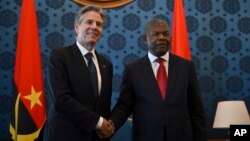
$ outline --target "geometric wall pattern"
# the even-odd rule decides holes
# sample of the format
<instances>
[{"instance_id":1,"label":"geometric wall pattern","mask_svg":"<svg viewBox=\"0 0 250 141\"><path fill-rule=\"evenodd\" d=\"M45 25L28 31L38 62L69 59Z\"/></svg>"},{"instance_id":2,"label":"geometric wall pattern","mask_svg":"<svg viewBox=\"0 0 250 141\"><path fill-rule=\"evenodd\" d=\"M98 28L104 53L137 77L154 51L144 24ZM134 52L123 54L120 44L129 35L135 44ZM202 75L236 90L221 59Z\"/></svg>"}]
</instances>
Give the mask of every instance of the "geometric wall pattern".
<instances>
[{"instance_id":1,"label":"geometric wall pattern","mask_svg":"<svg viewBox=\"0 0 250 141\"><path fill-rule=\"evenodd\" d=\"M195 63L207 117L208 129L208 137L211 138L225 137L225 132L213 129L212 126L217 102L223 100L245 100L249 111L250 107L250 8L250 0L184 0L184 5L192 56L192 59ZM113 62L114 66L114 77L112 105L114 105L118 96L120 82L124 64L144 55L148 52L141 39L143 32L143 27L146 22L153 18L159 18L167 21L171 27L172 22L173 8L173 0L135 0L131 3L121 7L110 9L106 9L107 16L107 23L105 27L103 37L97 45L97 50ZM13 87L12 83L13 77L18 24L20 12L21 0L0 0L0 140L10 140L9 129L11 106L13 91ZM75 41L75 36L73 24L75 12L80 6L69 0L35 0L38 23L44 75L45 92L48 93L47 88L47 73L48 57L51 50L60 47L71 44ZM116 141L129 141L131 123L128 122L116 135L113 140Z\"/></svg>"}]
</instances>

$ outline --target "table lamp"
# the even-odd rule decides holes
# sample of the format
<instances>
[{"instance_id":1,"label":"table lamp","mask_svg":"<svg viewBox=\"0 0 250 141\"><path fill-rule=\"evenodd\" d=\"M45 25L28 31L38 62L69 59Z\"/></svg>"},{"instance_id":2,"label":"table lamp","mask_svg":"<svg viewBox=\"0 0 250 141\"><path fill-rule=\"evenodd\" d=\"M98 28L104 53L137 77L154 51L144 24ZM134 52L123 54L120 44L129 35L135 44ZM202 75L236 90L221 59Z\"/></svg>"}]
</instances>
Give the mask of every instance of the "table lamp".
<instances>
[{"instance_id":1,"label":"table lamp","mask_svg":"<svg viewBox=\"0 0 250 141\"><path fill-rule=\"evenodd\" d=\"M222 101L218 103L215 116L214 122L213 124L213 128L222 128L226 129L230 128L230 125L249 125L250 123L250 118L245 104L244 101Z\"/></svg>"}]
</instances>

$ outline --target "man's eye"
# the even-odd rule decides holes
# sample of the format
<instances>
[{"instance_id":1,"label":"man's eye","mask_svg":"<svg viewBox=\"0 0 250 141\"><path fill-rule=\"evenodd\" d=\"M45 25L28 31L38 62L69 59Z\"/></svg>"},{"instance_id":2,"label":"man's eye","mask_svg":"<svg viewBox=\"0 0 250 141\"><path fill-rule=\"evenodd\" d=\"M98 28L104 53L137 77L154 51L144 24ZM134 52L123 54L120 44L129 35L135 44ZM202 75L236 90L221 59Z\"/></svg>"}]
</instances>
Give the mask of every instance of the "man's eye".
<instances>
[{"instance_id":1,"label":"man's eye","mask_svg":"<svg viewBox=\"0 0 250 141\"><path fill-rule=\"evenodd\" d=\"M156 32L154 32L150 34L152 35L150 36L159 36L160 33Z\"/></svg>"},{"instance_id":2,"label":"man's eye","mask_svg":"<svg viewBox=\"0 0 250 141\"><path fill-rule=\"evenodd\" d=\"M92 24L94 22L90 21L86 21L87 24Z\"/></svg>"},{"instance_id":3,"label":"man's eye","mask_svg":"<svg viewBox=\"0 0 250 141\"><path fill-rule=\"evenodd\" d=\"M167 37L167 36L171 35L167 32L166 32L162 34L164 35L163 36Z\"/></svg>"},{"instance_id":4,"label":"man's eye","mask_svg":"<svg viewBox=\"0 0 250 141\"><path fill-rule=\"evenodd\" d=\"M159 33L161 32L153 32L152 31L151 36L156 37L160 36L161 34L163 37L167 37L171 35L167 32Z\"/></svg>"},{"instance_id":5,"label":"man's eye","mask_svg":"<svg viewBox=\"0 0 250 141\"><path fill-rule=\"evenodd\" d=\"M101 28L102 24L101 22L97 22L96 24L99 28L100 26Z\"/></svg>"}]
</instances>

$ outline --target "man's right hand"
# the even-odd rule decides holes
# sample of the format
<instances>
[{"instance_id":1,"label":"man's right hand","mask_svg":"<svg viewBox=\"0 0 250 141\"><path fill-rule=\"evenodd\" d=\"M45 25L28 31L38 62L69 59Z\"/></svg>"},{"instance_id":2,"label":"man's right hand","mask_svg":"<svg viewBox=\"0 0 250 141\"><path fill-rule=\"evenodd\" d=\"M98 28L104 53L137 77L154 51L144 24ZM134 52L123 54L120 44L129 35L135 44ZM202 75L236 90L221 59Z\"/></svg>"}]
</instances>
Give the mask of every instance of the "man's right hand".
<instances>
[{"instance_id":1,"label":"man's right hand","mask_svg":"<svg viewBox=\"0 0 250 141\"><path fill-rule=\"evenodd\" d=\"M107 138L113 135L115 128L113 122L111 120L107 121L106 119L103 119L103 123L100 129L97 130L97 132L100 138Z\"/></svg>"}]
</instances>

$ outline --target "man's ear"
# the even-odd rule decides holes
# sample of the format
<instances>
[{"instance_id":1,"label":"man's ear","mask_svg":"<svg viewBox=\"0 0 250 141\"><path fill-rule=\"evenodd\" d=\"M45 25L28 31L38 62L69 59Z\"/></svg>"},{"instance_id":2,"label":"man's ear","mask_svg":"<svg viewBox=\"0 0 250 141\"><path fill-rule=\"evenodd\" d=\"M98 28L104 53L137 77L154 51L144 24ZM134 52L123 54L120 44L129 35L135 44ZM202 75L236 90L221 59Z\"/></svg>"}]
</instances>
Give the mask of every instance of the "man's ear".
<instances>
[{"instance_id":1,"label":"man's ear","mask_svg":"<svg viewBox=\"0 0 250 141\"><path fill-rule=\"evenodd\" d=\"M147 37L145 33L142 37L143 42L146 44L147 44Z\"/></svg>"},{"instance_id":2,"label":"man's ear","mask_svg":"<svg viewBox=\"0 0 250 141\"><path fill-rule=\"evenodd\" d=\"M79 24L75 24L74 27L76 34L78 34L79 30Z\"/></svg>"}]
</instances>

